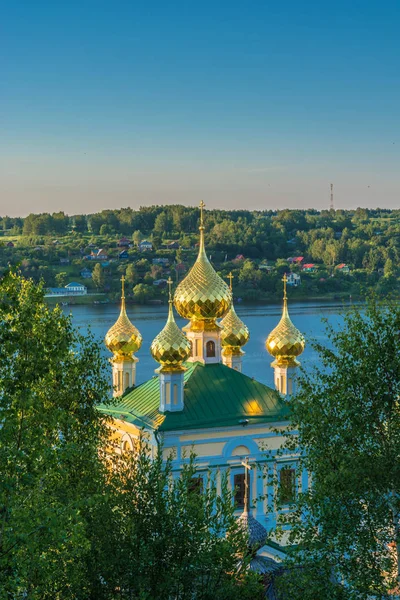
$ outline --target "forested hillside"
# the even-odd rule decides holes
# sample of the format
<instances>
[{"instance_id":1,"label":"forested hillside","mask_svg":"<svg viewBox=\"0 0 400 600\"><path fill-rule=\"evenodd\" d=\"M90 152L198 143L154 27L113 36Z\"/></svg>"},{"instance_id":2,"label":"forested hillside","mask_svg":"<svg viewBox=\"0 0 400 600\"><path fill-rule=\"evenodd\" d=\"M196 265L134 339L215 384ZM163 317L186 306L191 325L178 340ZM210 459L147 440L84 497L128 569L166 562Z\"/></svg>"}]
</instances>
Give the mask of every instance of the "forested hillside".
<instances>
[{"instance_id":1,"label":"forested hillside","mask_svg":"<svg viewBox=\"0 0 400 600\"><path fill-rule=\"evenodd\" d=\"M400 210L377 209L373 210L359 208L354 211L283 210L279 211L234 211L212 210L206 212L206 237L207 251L220 274L224 277L233 270L235 296L248 301L265 301L278 299L281 294L281 278L284 272L291 274L292 297L358 297L371 287L381 294L398 291L400 258ZM31 214L24 218L0 217L0 267L3 272L9 264L19 264L23 273L37 280L43 278L46 285L62 287L72 280L85 283L89 292L105 293L111 300L118 296L120 276L125 273L129 282L132 301L145 302L163 299L165 295L165 280L170 273L176 281L180 280L195 260L198 240L199 211L197 207L172 206L143 207L138 210L127 208L107 210L95 214L67 216L62 212L50 214ZM140 243L149 242L146 248Z\"/></svg>"}]
</instances>

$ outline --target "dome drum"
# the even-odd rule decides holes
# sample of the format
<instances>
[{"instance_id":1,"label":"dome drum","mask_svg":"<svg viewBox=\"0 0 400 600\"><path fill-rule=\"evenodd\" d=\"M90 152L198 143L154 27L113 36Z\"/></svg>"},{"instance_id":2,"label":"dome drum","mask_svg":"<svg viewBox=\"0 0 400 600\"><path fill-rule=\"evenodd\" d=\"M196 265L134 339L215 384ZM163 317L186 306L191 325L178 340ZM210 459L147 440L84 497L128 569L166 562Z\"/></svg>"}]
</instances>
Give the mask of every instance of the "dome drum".
<instances>
[{"instance_id":1,"label":"dome drum","mask_svg":"<svg viewBox=\"0 0 400 600\"><path fill-rule=\"evenodd\" d=\"M222 350L222 357L238 356L242 356L245 354L239 346L224 346Z\"/></svg>"},{"instance_id":2,"label":"dome drum","mask_svg":"<svg viewBox=\"0 0 400 600\"><path fill-rule=\"evenodd\" d=\"M221 330L221 326L217 323L215 319L206 319L200 320L193 318L188 324L183 327L183 331L188 332L188 331L200 333L207 332L217 332Z\"/></svg>"},{"instance_id":3,"label":"dome drum","mask_svg":"<svg viewBox=\"0 0 400 600\"><path fill-rule=\"evenodd\" d=\"M271 367L275 368L276 367L296 367L300 366L301 363L293 357L289 356L288 357L284 356L279 356L271 363Z\"/></svg>"}]
</instances>

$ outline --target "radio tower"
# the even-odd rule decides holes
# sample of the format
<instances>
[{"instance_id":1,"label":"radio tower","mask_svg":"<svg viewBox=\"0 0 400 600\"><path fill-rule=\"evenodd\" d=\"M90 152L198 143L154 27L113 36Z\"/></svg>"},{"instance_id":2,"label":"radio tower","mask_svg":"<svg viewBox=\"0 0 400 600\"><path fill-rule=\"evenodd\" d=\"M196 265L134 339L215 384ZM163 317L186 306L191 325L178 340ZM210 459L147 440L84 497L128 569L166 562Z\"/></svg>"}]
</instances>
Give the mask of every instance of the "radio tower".
<instances>
[{"instance_id":1,"label":"radio tower","mask_svg":"<svg viewBox=\"0 0 400 600\"><path fill-rule=\"evenodd\" d=\"M334 209L333 191L333 185L331 182L330 187L331 192L330 197L330 210L333 211Z\"/></svg>"}]
</instances>

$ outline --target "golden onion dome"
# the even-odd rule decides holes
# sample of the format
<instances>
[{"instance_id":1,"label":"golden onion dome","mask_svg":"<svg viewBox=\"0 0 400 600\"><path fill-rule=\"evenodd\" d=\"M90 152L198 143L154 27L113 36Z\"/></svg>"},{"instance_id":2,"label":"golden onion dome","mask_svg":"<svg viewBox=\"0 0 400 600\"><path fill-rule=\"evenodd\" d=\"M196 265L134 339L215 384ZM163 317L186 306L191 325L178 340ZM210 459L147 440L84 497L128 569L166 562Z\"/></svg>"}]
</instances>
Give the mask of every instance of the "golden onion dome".
<instances>
[{"instance_id":1,"label":"golden onion dome","mask_svg":"<svg viewBox=\"0 0 400 600\"><path fill-rule=\"evenodd\" d=\"M229 287L215 271L208 259L205 251L204 240L203 209L205 205L202 201L200 204L201 213L200 218L200 240L199 253L195 263L186 277L178 286L175 292L174 299L175 308L183 318L194 321L205 321L212 324L215 320L224 316L230 308L232 296Z\"/></svg>"},{"instance_id":2,"label":"golden onion dome","mask_svg":"<svg viewBox=\"0 0 400 600\"><path fill-rule=\"evenodd\" d=\"M288 311L287 302L286 283L287 279L285 274L283 281L284 281L284 298L283 313L280 321L273 331L269 335L266 342L266 350L277 360L277 364L285 365L289 366L298 364L296 357L300 356L304 350L305 346L305 342L304 337L300 331L295 327L290 318Z\"/></svg>"},{"instance_id":3,"label":"golden onion dome","mask_svg":"<svg viewBox=\"0 0 400 600\"><path fill-rule=\"evenodd\" d=\"M222 328L221 335L221 342L224 349L231 348L236 348L240 349L242 347L249 341L250 335L248 328L238 316L236 312L232 301L230 309L220 323ZM231 272L228 276L230 280L230 288L232 292L232 282L233 276Z\"/></svg>"},{"instance_id":4,"label":"golden onion dome","mask_svg":"<svg viewBox=\"0 0 400 600\"><path fill-rule=\"evenodd\" d=\"M150 348L151 353L154 359L161 364L164 371L169 370L173 371L182 369L182 363L186 361L189 357L191 352L191 346L188 339L177 325L174 318L173 311L173 301L170 291L169 300L169 310L167 322L163 329L156 337L153 341ZM169 287L172 283L172 279L168 279Z\"/></svg>"},{"instance_id":5,"label":"golden onion dome","mask_svg":"<svg viewBox=\"0 0 400 600\"><path fill-rule=\"evenodd\" d=\"M127 315L125 305L124 285L125 279L123 276L122 280L121 312L116 322L108 331L105 337L105 345L115 356L122 357L130 357L132 353L137 352L141 346L142 342L142 336L136 327L132 324Z\"/></svg>"}]
</instances>

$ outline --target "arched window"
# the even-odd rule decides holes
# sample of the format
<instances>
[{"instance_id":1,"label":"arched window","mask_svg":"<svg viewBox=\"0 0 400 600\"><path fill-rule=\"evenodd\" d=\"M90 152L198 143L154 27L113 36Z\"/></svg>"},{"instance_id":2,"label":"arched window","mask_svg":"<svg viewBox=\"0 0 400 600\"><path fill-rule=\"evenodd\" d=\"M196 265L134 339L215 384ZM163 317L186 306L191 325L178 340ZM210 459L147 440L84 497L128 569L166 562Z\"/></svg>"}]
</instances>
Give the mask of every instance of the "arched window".
<instances>
[{"instance_id":1,"label":"arched window","mask_svg":"<svg viewBox=\"0 0 400 600\"><path fill-rule=\"evenodd\" d=\"M124 434L121 441L121 449L122 453L130 452L134 451L134 443L130 435L128 434Z\"/></svg>"},{"instance_id":2,"label":"arched window","mask_svg":"<svg viewBox=\"0 0 400 600\"><path fill-rule=\"evenodd\" d=\"M206 356L209 357L215 357L215 345L214 341L210 340L206 343Z\"/></svg>"}]
</instances>

